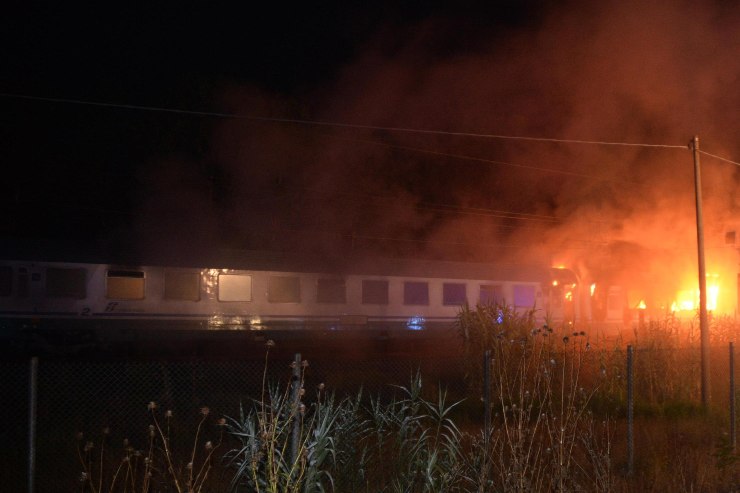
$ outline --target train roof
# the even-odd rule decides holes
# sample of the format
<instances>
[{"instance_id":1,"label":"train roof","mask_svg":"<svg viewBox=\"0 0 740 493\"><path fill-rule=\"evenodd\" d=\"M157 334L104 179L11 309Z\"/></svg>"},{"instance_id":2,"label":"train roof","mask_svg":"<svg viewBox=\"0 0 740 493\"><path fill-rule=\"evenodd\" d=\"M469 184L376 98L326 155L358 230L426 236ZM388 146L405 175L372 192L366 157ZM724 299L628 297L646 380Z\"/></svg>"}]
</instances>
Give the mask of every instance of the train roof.
<instances>
[{"instance_id":1,"label":"train roof","mask_svg":"<svg viewBox=\"0 0 740 493\"><path fill-rule=\"evenodd\" d=\"M361 274L378 276L423 277L455 279L483 279L517 281L548 281L551 277L549 266L537 263L511 262L485 263L414 258L393 258L354 254L336 255L310 255L293 252L260 251L232 249L215 249L196 254L178 252L151 254L101 249L98 245L72 245L63 243L27 242L10 248L5 243L0 249L0 258L25 261L35 261L104 264L130 267L141 266L158 266L192 268L228 268L232 269L295 272L316 272L339 275Z\"/></svg>"}]
</instances>

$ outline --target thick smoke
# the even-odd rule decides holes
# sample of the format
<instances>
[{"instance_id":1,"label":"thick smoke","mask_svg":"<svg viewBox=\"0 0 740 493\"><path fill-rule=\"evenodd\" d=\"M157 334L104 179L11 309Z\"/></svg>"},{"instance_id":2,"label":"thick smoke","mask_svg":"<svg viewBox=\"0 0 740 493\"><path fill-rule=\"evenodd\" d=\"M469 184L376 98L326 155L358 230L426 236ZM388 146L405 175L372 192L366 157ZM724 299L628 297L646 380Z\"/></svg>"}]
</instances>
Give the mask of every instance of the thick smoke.
<instances>
[{"instance_id":1,"label":"thick smoke","mask_svg":"<svg viewBox=\"0 0 740 493\"><path fill-rule=\"evenodd\" d=\"M323 85L297 99L234 84L220 94L222 106L236 113L270 118L336 122L373 127L440 130L450 132L633 143L666 144L680 148L585 145L250 120L223 121L214 130L209 155L218 234L240 246L310 251L329 255L362 249L382 254L517 262L535 258L576 266L584 278L632 279L659 284L677 270L695 272L696 243L693 162L688 140L698 133L703 150L737 159L740 154L737 133L740 128L740 35L740 7L733 2L668 2L611 1L573 3L541 12L515 28L431 17L396 30L382 29L358 51L358 56ZM702 155L708 267L719 270L727 249L723 244L724 232L737 226L740 215L740 172L736 166Z\"/></svg>"}]
</instances>

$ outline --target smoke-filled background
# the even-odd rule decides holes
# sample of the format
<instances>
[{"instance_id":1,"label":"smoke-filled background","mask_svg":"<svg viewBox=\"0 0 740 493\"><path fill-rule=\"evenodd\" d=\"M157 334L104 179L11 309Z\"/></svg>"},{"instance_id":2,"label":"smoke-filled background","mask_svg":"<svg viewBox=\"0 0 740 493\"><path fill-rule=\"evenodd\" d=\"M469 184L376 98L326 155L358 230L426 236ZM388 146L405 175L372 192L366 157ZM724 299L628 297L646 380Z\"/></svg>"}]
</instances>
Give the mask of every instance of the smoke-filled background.
<instances>
[{"instance_id":1,"label":"smoke-filled background","mask_svg":"<svg viewBox=\"0 0 740 493\"><path fill-rule=\"evenodd\" d=\"M609 1L492 3L483 8L375 6L252 12L239 16L223 11L84 12L81 17L57 12L20 12L4 21L9 59L2 81L5 94L142 106L148 109L97 106L4 96L5 158L10 174L4 199L12 212L2 221L4 236L21 238L75 237L116 249L175 256L224 248L308 252L330 258L350 253L466 260L525 262L536 259L574 267L582 277L676 290L696 276L696 239L693 162L688 140L699 134L702 150L737 161L740 157L740 7L732 1L674 2ZM737 252L725 233L740 228L740 166L701 155L708 272L737 272ZM636 144L652 146L584 144L557 140ZM166 112L154 108L181 109L204 114ZM499 138L530 137L554 140Z\"/></svg>"}]
</instances>

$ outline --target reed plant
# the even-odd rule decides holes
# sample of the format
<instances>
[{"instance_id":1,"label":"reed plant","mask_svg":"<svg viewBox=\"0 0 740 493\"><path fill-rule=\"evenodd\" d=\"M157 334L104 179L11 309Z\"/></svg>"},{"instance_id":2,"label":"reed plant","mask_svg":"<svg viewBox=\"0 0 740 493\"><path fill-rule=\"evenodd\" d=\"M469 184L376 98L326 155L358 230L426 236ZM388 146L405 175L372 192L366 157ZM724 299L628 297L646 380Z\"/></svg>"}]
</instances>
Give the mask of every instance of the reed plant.
<instances>
[{"instance_id":1,"label":"reed plant","mask_svg":"<svg viewBox=\"0 0 740 493\"><path fill-rule=\"evenodd\" d=\"M234 470L232 490L276 493L299 492L428 492L467 491L462 485L469 483L464 454L464 436L449 416L457 403L448 404L445 391L440 388L436 402L422 398L422 377L416 373L407 387L397 386L393 397L386 399L380 396L363 399L361 390L355 395L339 399L326 391L324 384L319 384L314 395L291 392L291 385L281 386L263 379L265 387L260 398L252 401L247 409L242 408L239 418L229 419L229 431L241 444L226 455ZM305 365L302 369L299 386L305 388Z\"/></svg>"},{"instance_id":2,"label":"reed plant","mask_svg":"<svg viewBox=\"0 0 740 493\"><path fill-rule=\"evenodd\" d=\"M341 455L335 435L344 422L343 417L349 410L346 400L339 406L331 396L321 396L308 408L303 402L291 400L289 388L282 389L278 384L269 384L262 398L245 412L243 405L239 417L229 419L229 433L239 441L239 446L228 452L226 458L235 469L231 489L238 491L271 492L324 491L331 487L333 480L329 466L341 461ZM297 426L298 432L297 441L293 433Z\"/></svg>"},{"instance_id":3,"label":"reed plant","mask_svg":"<svg viewBox=\"0 0 740 493\"><path fill-rule=\"evenodd\" d=\"M421 373L411 375L409 386L393 386L391 396L362 396L362 392L340 399L326 393L322 383L312 396L267 382L265 373L261 398L253 400L238 418L230 420L229 432L241 441L228 455L235 471L232 490L276 493L299 492L413 492L562 491L611 491L615 482L611 456L612 418L606 414L595 416L589 406L601 381L585 378L601 360L591 353L586 333L557 334L550 326L534 327L534 314L507 307L487 305L461 311L458 320L469 365L468 379L472 395L482 396L482 353L491 350L493 426L489 433L481 432L481 421L471 422L466 430L461 430L452 418L461 401L449 402L445 389L437 387L436 398L424 398ZM299 376L300 389L305 387L305 366Z\"/></svg>"},{"instance_id":4,"label":"reed plant","mask_svg":"<svg viewBox=\"0 0 740 493\"><path fill-rule=\"evenodd\" d=\"M412 377L409 387L398 387L401 395L384 404L379 398L372 399L369 409L369 432L362 441L366 451L365 460L372 473L368 475L367 491L390 492L430 492L473 491L474 479L466 453L468 438L457 426L450 415L460 402L448 403L445 390L438 387L436 401L428 400L422 397L422 377L418 373Z\"/></svg>"}]
</instances>

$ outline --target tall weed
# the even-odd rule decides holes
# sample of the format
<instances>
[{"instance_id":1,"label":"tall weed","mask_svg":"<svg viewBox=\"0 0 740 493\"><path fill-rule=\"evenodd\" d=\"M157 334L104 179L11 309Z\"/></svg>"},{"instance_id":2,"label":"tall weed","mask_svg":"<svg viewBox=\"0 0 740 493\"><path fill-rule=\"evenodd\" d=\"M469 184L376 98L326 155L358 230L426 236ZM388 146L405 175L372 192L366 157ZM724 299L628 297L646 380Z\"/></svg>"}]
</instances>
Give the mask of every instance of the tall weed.
<instances>
[{"instance_id":1,"label":"tall weed","mask_svg":"<svg viewBox=\"0 0 740 493\"><path fill-rule=\"evenodd\" d=\"M519 312L505 305L480 305L473 309L465 307L457 318L467 360L467 376L473 395L489 395L493 424L490 435L479 438L474 446L482 448L479 485L479 491L609 491L613 482L610 449L609 417L594 418L589 405L598 388L599 380L584 382L584 369L598 362L598 358L590 356L590 344L584 331L558 335L550 326L535 327L534 311ZM483 353L490 351L490 388L485 390L483 382Z\"/></svg>"}]
</instances>

